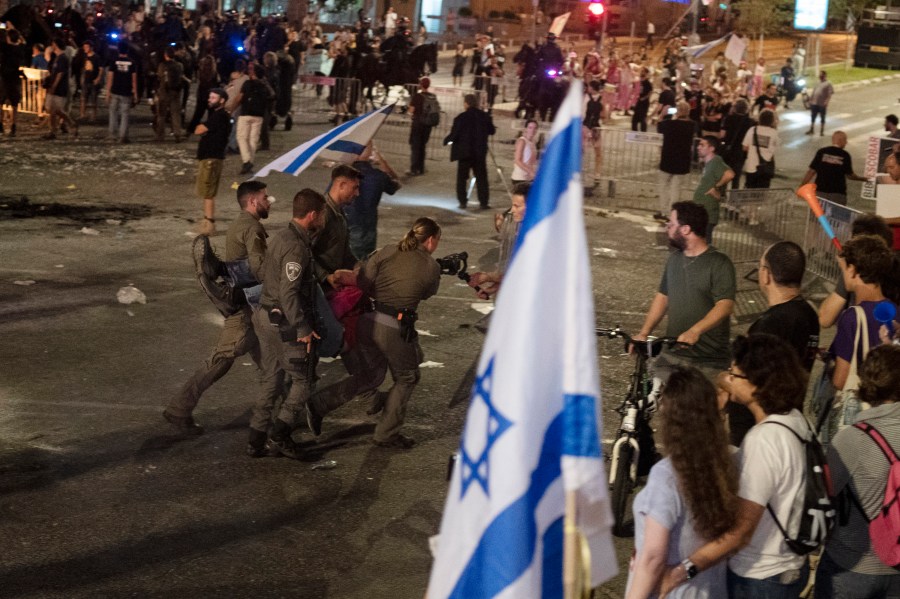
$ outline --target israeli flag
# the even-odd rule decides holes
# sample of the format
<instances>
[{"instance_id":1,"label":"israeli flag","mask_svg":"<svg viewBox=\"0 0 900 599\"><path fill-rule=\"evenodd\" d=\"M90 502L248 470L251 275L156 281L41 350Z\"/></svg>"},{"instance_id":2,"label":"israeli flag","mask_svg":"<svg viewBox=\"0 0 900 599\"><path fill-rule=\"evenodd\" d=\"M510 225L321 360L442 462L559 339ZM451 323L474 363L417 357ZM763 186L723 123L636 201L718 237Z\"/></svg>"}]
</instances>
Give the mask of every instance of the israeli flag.
<instances>
[{"instance_id":1,"label":"israeli flag","mask_svg":"<svg viewBox=\"0 0 900 599\"><path fill-rule=\"evenodd\" d=\"M526 215L500 291L478 367L477 376L446 503L428 593L429 599L563 597L563 527L566 499L575 504L575 523L590 547L590 583L594 587L617 573L610 531L613 524L600 445L600 401L592 286L583 213L583 189L581 179L582 82L574 81L552 125L551 138L527 200Z\"/></svg>"},{"instance_id":2,"label":"israeli flag","mask_svg":"<svg viewBox=\"0 0 900 599\"><path fill-rule=\"evenodd\" d=\"M344 123L306 142L277 158L258 171L253 177L257 178L264 177L272 171L282 172L297 176L317 158L344 163L349 163L357 159L369 142L375 135L389 114L393 111L395 104L390 104Z\"/></svg>"}]
</instances>

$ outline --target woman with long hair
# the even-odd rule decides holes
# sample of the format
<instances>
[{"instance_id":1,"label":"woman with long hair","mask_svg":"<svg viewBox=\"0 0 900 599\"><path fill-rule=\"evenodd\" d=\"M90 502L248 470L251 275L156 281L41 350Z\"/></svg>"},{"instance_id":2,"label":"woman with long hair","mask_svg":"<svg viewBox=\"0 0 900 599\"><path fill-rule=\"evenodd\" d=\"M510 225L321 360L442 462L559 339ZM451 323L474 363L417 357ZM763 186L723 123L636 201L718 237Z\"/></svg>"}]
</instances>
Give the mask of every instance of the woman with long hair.
<instances>
[{"instance_id":1,"label":"woman with long hair","mask_svg":"<svg viewBox=\"0 0 900 599\"><path fill-rule=\"evenodd\" d=\"M209 91L214 88L219 86L219 76L216 68L215 57L211 54L207 54L199 60L197 73L198 81L198 85L195 98L195 110L187 130L189 132L193 132L202 120L208 108Z\"/></svg>"},{"instance_id":2,"label":"woman with long hair","mask_svg":"<svg viewBox=\"0 0 900 599\"><path fill-rule=\"evenodd\" d=\"M513 184L532 181L536 175L538 156L537 148L535 142L535 136L539 126L535 120L529 118L521 135L517 140L515 144L514 165L511 178Z\"/></svg>"},{"instance_id":3,"label":"woman with long hair","mask_svg":"<svg viewBox=\"0 0 900 599\"><path fill-rule=\"evenodd\" d=\"M733 361L730 369L721 375L721 386L730 390L732 400L748 408L756 423L745 436L739 452L739 487L735 521L732 527L693 552L680 564L668 569L661 588L662 595L709 570L728 557L727 593L718 596L735 598L798 597L810 574L806 556L794 553L785 541L781 527L789 526L798 501L802 503L805 490L806 450L800 438L808 442L814 435L812 427L801 412L807 385L807 376L794 349L780 338L766 334L755 334L748 337L738 336L732 346Z\"/></svg>"},{"instance_id":4,"label":"woman with long hair","mask_svg":"<svg viewBox=\"0 0 900 599\"><path fill-rule=\"evenodd\" d=\"M677 367L669 378L660 401L659 437L665 457L651 468L647 484L634 500L635 534L635 553L626 599L644 599L654 595L667 565L679 563L707 541L718 537L733 525L736 509L737 475L730 451L715 389L709 380L696 368ZM700 574L679 590L676 596L688 595L697 598L726 597L726 569L723 563Z\"/></svg>"}]
</instances>

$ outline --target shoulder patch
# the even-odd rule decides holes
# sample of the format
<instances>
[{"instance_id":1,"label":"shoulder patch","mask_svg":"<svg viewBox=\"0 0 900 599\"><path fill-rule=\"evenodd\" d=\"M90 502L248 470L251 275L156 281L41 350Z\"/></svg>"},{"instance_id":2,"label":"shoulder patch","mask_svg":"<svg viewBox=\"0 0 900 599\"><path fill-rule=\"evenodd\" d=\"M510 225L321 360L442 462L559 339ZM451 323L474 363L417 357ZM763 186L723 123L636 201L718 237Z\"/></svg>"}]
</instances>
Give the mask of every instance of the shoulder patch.
<instances>
[{"instance_id":1,"label":"shoulder patch","mask_svg":"<svg viewBox=\"0 0 900 599\"><path fill-rule=\"evenodd\" d=\"M288 262L285 266L285 272L287 277L289 281L293 282L301 275L302 269L301 265L296 262Z\"/></svg>"}]
</instances>

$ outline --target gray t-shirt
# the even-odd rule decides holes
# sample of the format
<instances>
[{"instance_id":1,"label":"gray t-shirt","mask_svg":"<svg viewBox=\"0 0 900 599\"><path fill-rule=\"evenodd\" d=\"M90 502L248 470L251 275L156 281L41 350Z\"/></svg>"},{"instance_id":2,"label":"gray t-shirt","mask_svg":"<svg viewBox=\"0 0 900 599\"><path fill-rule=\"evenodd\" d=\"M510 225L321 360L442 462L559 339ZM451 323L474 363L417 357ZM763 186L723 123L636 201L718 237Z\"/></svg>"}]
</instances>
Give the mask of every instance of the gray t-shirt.
<instances>
[{"instance_id":1,"label":"gray t-shirt","mask_svg":"<svg viewBox=\"0 0 900 599\"><path fill-rule=\"evenodd\" d=\"M736 280L735 267L727 255L710 246L704 253L694 257L686 257L682 251L673 252L666 265L658 291L668 297L668 323L665 335L677 337L702 319L720 300L734 300L736 293ZM674 355L701 363L722 364L727 366L729 359L729 347L730 327L729 318L725 318L710 330L701 335L696 345L689 348L675 348L670 351Z\"/></svg>"},{"instance_id":2,"label":"gray t-shirt","mask_svg":"<svg viewBox=\"0 0 900 599\"><path fill-rule=\"evenodd\" d=\"M693 517L680 495L678 481L670 459L666 457L652 467L646 486L635 497L633 508L635 523L635 552L640 553L644 545L646 517L651 517L658 523L670 531L669 544L669 551L666 562L668 566L676 566L707 542L695 532L692 523ZM666 597L679 598L716 598L727 597L726 580L726 563L724 559L716 565L699 573L695 578L676 588ZM629 587L632 581L629 575Z\"/></svg>"}]
</instances>

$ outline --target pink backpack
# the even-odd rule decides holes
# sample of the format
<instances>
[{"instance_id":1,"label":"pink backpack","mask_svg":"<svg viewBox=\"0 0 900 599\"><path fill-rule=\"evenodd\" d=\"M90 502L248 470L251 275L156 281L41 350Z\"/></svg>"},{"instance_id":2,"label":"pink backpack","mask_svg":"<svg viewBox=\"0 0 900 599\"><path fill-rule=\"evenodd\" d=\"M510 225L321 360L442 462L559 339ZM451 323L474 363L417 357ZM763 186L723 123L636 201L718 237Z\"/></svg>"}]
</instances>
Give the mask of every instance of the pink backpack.
<instances>
[{"instance_id":1,"label":"pink backpack","mask_svg":"<svg viewBox=\"0 0 900 599\"><path fill-rule=\"evenodd\" d=\"M876 554L885 565L896 568L900 565L900 499L900 459L881 434L876 429L866 422L859 422L854 425L872 438L880 448L890 463L890 469L888 475L883 504L877 515L869 522L869 533L873 548Z\"/></svg>"}]
</instances>

